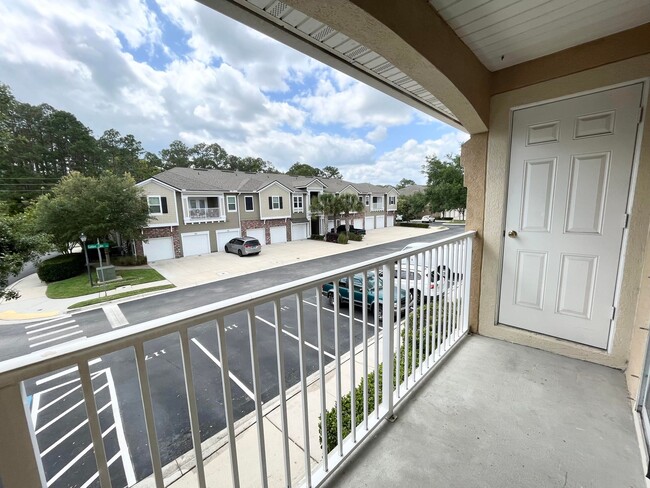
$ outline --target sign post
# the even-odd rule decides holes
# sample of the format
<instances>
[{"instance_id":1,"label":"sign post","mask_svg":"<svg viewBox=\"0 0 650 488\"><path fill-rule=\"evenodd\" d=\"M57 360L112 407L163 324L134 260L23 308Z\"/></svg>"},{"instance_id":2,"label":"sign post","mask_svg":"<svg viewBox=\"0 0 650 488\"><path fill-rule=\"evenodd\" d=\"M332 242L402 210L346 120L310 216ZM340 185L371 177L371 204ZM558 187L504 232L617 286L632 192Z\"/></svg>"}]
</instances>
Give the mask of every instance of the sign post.
<instances>
[{"instance_id":1,"label":"sign post","mask_svg":"<svg viewBox=\"0 0 650 488\"><path fill-rule=\"evenodd\" d=\"M103 248L107 248L109 247L109 243L100 243L99 238L98 238L96 244L91 244L87 245L88 249L97 249L99 260L99 270L98 270L101 274L101 281L103 282L105 281L104 272L101 253L101 249Z\"/></svg>"}]
</instances>

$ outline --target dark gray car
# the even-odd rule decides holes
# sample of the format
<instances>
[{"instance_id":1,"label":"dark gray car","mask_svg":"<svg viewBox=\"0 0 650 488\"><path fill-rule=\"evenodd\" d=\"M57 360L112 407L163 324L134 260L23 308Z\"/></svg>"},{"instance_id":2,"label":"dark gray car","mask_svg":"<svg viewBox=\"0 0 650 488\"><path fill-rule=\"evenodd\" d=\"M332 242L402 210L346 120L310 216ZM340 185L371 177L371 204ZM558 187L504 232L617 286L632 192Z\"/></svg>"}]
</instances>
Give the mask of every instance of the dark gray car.
<instances>
[{"instance_id":1,"label":"dark gray car","mask_svg":"<svg viewBox=\"0 0 650 488\"><path fill-rule=\"evenodd\" d=\"M230 240L225 246L225 251L227 252L236 253L240 256L246 255L259 254L261 251L261 245L259 241L255 238L251 237L238 237Z\"/></svg>"}]
</instances>

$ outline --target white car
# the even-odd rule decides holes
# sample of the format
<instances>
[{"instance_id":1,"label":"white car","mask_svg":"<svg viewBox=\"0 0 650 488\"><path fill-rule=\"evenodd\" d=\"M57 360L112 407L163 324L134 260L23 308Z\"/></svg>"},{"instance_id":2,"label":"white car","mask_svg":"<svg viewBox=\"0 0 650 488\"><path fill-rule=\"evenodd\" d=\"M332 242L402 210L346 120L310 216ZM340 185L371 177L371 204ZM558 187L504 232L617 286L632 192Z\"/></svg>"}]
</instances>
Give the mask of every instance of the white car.
<instances>
[{"instance_id":1,"label":"white car","mask_svg":"<svg viewBox=\"0 0 650 488\"><path fill-rule=\"evenodd\" d=\"M443 295L446 284L446 280L442 276L436 281L431 280L432 274L425 266L425 268L414 269L412 268L408 270L402 267L401 271L396 270L395 286L400 288L408 293L409 302L420 303L423 298L426 302L435 295L439 297Z\"/></svg>"},{"instance_id":2,"label":"white car","mask_svg":"<svg viewBox=\"0 0 650 488\"><path fill-rule=\"evenodd\" d=\"M424 223L429 223L433 221L433 219L428 215L424 215L423 217L422 215L421 222Z\"/></svg>"},{"instance_id":3,"label":"white car","mask_svg":"<svg viewBox=\"0 0 650 488\"><path fill-rule=\"evenodd\" d=\"M405 257L401 262L402 268L405 269L409 260L410 262L411 269L416 268L416 260L417 262L417 266L420 271L424 270L425 273L432 275L429 271L431 267L431 255L428 251L410 256L408 261ZM454 267L448 262L444 262L443 257L439 251L436 269L438 277L451 278ZM432 242L413 242L406 245L401 251L412 251L428 247L432 245ZM454 278L462 278L462 276L457 276ZM449 261L449 257L447 257L447 261Z\"/></svg>"}]
</instances>

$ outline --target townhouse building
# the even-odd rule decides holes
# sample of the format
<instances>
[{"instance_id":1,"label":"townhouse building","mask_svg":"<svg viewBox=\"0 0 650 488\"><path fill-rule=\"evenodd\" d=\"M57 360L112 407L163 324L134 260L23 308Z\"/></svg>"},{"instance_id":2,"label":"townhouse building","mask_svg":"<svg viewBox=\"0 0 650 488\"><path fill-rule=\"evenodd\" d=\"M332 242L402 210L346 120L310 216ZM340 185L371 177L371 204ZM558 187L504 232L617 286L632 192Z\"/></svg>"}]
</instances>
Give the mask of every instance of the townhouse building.
<instances>
[{"instance_id":1,"label":"townhouse building","mask_svg":"<svg viewBox=\"0 0 650 488\"><path fill-rule=\"evenodd\" d=\"M322 214L311 211L311 205L322 193L355 194L364 204L364 210L354 214L352 223L356 227L369 230L394 225L398 192L394 187L350 182L338 179L303 177L269 173L251 173L223 170L184 168L176 167L137 184L145 191L152 219L147 227L142 230L142 240L136 243L137 253L145 255L152 261L224 251L225 244L236 236L249 236L257 238L263 245L306 239L316 234L324 234L335 225Z\"/></svg>"}]
</instances>

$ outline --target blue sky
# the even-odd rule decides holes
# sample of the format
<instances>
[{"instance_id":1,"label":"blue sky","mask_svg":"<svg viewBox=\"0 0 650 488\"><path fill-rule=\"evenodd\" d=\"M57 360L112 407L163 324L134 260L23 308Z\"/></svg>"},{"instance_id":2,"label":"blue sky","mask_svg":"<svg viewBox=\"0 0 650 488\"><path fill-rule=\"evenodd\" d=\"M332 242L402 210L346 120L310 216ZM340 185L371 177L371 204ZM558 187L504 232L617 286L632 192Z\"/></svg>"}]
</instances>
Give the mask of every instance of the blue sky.
<instances>
[{"instance_id":1,"label":"blue sky","mask_svg":"<svg viewBox=\"0 0 650 488\"><path fill-rule=\"evenodd\" d=\"M347 180L395 185L402 177L425 183L420 169L427 155L457 153L467 135L440 122L192 0L118 0L109 2L20 0L0 3L0 82L8 84L17 98L33 104L46 103L74 114L98 136L111 127L123 134L133 134L148 151L157 152L177 138L192 146L196 142L218 143L233 155L263 157L281 170L287 170L296 160L316 166L336 165Z\"/></svg>"}]
</instances>

